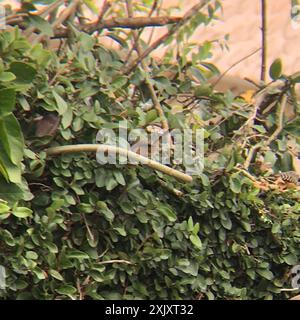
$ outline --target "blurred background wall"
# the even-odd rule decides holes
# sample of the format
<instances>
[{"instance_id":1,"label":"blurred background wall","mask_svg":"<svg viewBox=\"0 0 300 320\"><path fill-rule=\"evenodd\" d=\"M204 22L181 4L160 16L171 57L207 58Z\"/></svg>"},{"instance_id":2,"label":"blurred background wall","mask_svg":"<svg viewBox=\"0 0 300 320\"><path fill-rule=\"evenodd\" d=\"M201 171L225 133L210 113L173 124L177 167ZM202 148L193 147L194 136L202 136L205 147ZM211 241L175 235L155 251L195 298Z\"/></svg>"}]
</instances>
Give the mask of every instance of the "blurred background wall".
<instances>
[{"instance_id":1,"label":"blurred background wall","mask_svg":"<svg viewBox=\"0 0 300 320\"><path fill-rule=\"evenodd\" d=\"M260 23L261 23L260 12L260 0L222 0L224 11L220 16L220 20L207 27L200 26L191 40L201 43L206 40L219 39L223 39L227 33L230 37L228 41L229 51L223 51L216 45L212 61L223 71L261 46ZM293 28L290 17L291 5L291 0L268 0L268 65L270 65L274 59L279 57L283 59L285 73L289 74L300 70L300 29ZM228 73L231 75L236 75L242 77L248 77L258 81L260 74L260 53L257 53L239 64ZM182 15L199 0L164 0L164 8L181 3L181 10L175 15ZM18 1L12 0L6 0L1 3L7 3L13 6L18 5ZM155 35L156 38L166 30L163 28L157 28ZM164 50L159 48L154 54L160 56ZM97 5L101 7L103 0L97 0Z\"/></svg>"}]
</instances>

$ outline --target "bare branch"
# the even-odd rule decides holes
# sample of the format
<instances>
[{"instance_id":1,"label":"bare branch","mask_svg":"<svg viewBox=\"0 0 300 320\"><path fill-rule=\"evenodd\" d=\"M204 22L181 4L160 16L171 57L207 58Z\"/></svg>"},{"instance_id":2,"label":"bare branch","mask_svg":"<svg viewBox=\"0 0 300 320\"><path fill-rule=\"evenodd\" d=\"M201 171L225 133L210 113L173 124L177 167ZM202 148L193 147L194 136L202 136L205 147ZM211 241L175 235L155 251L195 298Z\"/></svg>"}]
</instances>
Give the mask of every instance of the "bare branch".
<instances>
[{"instance_id":1,"label":"bare branch","mask_svg":"<svg viewBox=\"0 0 300 320\"><path fill-rule=\"evenodd\" d=\"M64 154L68 153L89 152L102 152L106 153L109 152L118 154L124 156L137 162L144 165L180 180L188 183L193 181L192 177L179 171L167 166L161 164L157 162L145 157L126 149L108 145L96 144L80 144L76 145L69 145L50 148L46 150L47 156L52 156Z\"/></svg>"},{"instance_id":2,"label":"bare branch","mask_svg":"<svg viewBox=\"0 0 300 320\"><path fill-rule=\"evenodd\" d=\"M169 131L169 125L164 113L161 105L154 88L150 80L149 76L147 72L147 66L144 60L141 61L142 67L145 72L145 81L148 89L150 93L151 99L153 103L155 109L156 109L161 121L162 125L162 127L165 131L165 132ZM138 57L140 57L142 53L142 49L139 42L139 38L138 34L136 30L133 30L134 42L135 42L134 46L136 51L138 55ZM132 4L131 0L126 0L127 7L128 13L129 18L133 18L133 11Z\"/></svg>"},{"instance_id":3,"label":"bare branch","mask_svg":"<svg viewBox=\"0 0 300 320\"><path fill-rule=\"evenodd\" d=\"M261 79L264 83L266 80L266 74L267 54L267 14L266 9L267 1L265 0L261 0L261 8L262 28L262 54L261 73Z\"/></svg>"},{"instance_id":4,"label":"bare branch","mask_svg":"<svg viewBox=\"0 0 300 320\"><path fill-rule=\"evenodd\" d=\"M236 66L247 59L254 55L262 49L260 48L258 49L257 49L251 53L239 60L232 65L219 76L218 79L214 82L213 87L215 87L223 78L226 74Z\"/></svg>"},{"instance_id":5,"label":"bare branch","mask_svg":"<svg viewBox=\"0 0 300 320\"><path fill-rule=\"evenodd\" d=\"M173 25L171 29L158 39L137 58L131 62L129 66L124 69L123 72L124 74L128 74L146 57L163 43L171 36L174 34L195 15L198 11L202 9L206 6L212 1L210 0L202 0L197 4L190 9L178 22L177 24Z\"/></svg>"}]
</instances>

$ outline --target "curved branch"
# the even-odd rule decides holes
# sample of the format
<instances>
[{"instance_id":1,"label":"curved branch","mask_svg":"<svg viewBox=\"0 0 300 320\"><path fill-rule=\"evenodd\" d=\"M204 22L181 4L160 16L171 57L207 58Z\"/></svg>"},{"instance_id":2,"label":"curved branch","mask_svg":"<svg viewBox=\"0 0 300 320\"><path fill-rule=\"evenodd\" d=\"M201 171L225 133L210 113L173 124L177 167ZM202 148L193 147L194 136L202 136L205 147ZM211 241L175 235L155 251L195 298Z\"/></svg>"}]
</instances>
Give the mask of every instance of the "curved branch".
<instances>
[{"instance_id":1,"label":"curved branch","mask_svg":"<svg viewBox=\"0 0 300 320\"><path fill-rule=\"evenodd\" d=\"M164 165L145 157L126 149L108 145L96 144L79 144L77 145L71 145L55 147L50 148L46 150L47 156L52 156L69 153L88 152L102 152L106 153L108 152L115 153L120 155L125 156L129 159L132 159L140 164L145 165L153 169L161 172L187 183L192 182L193 178L192 177L174 169Z\"/></svg>"}]
</instances>

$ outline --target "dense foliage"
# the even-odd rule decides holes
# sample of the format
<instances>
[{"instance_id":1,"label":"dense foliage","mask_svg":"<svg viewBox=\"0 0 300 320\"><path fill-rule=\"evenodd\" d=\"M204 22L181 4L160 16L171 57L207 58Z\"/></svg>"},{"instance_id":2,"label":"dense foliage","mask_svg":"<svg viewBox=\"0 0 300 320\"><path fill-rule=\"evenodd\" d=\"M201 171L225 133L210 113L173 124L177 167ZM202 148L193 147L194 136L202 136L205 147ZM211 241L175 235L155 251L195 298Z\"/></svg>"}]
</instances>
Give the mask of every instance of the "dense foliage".
<instances>
[{"instance_id":1,"label":"dense foliage","mask_svg":"<svg viewBox=\"0 0 300 320\"><path fill-rule=\"evenodd\" d=\"M140 65L127 76L121 71L130 48L126 47L126 42L131 43L131 32L123 43L123 49L119 53L102 45L98 38L72 28L70 39L55 53L39 44L31 44L17 27L0 33L0 262L6 269L6 290L0 290L0 297L8 299L254 299L287 298L289 294L280 290L291 286L290 269L300 261L299 192L298 188L284 189L269 186L266 180L271 167L274 173L293 169L290 145L297 145L299 137L298 103L293 93L298 77L283 75L281 61L275 61L270 70L271 76L282 84L279 88L266 88L272 103L280 100L285 93L292 102L294 116L276 136L277 120L276 106L251 126L247 128L247 120L253 116L253 100L217 92L206 82L208 78L218 74L216 67L205 61L210 57L211 43L204 43L196 53L185 42L187 36L198 24L207 23L213 18L217 6L201 13L177 34L178 64L174 64L169 53L159 64L146 57L152 83L159 98L171 129L203 128L205 137L205 171L194 178L193 183L185 184L163 174L142 166L122 165L99 165L93 154L81 153L47 157L46 150L49 146L85 143L95 143L98 130L102 128L117 128L120 123L125 123L130 130L160 123L157 111L149 107L149 93L145 84L147 74ZM58 130L52 132L42 120L50 116L60 120ZM47 23L30 17L27 27L34 23L47 34ZM243 168L252 146L258 146L249 167ZM184 170L182 166L173 164L175 169ZM181 98L188 93L188 99L183 102ZM185 59L190 54L192 59Z\"/></svg>"}]
</instances>

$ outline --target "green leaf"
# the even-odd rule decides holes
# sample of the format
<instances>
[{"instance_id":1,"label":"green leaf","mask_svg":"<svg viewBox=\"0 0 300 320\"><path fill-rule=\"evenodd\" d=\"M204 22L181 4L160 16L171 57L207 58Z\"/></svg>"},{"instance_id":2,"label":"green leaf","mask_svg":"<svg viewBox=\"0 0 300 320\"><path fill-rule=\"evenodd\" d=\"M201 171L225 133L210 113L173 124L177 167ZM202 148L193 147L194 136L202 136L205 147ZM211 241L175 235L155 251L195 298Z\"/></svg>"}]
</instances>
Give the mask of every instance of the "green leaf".
<instances>
[{"instance_id":1,"label":"green leaf","mask_svg":"<svg viewBox=\"0 0 300 320\"><path fill-rule=\"evenodd\" d=\"M194 234L192 234L191 236L190 234L190 239L193 244L196 248L201 249L202 247L202 243L200 238L198 238L200 237Z\"/></svg>"},{"instance_id":2,"label":"green leaf","mask_svg":"<svg viewBox=\"0 0 300 320\"><path fill-rule=\"evenodd\" d=\"M68 107L67 111L64 113L63 113L61 122L62 124L63 129L66 129L71 126L73 118L73 112L72 108L70 108Z\"/></svg>"},{"instance_id":3,"label":"green leaf","mask_svg":"<svg viewBox=\"0 0 300 320\"><path fill-rule=\"evenodd\" d=\"M162 205L158 207L157 210L161 213L171 222L175 222L177 219L177 217L175 213L169 208L166 206Z\"/></svg>"},{"instance_id":4,"label":"green leaf","mask_svg":"<svg viewBox=\"0 0 300 320\"><path fill-rule=\"evenodd\" d=\"M49 272L50 275L54 278L60 281L63 281L64 279L62 275L57 271L53 269L50 269Z\"/></svg>"},{"instance_id":5,"label":"green leaf","mask_svg":"<svg viewBox=\"0 0 300 320\"><path fill-rule=\"evenodd\" d=\"M26 256L27 259L31 259L34 260L38 259L38 256L36 252L32 251L27 251L25 256Z\"/></svg>"},{"instance_id":6,"label":"green leaf","mask_svg":"<svg viewBox=\"0 0 300 320\"><path fill-rule=\"evenodd\" d=\"M8 211L9 213L10 207L3 203L0 203L0 214L6 214Z\"/></svg>"},{"instance_id":7,"label":"green leaf","mask_svg":"<svg viewBox=\"0 0 300 320\"><path fill-rule=\"evenodd\" d=\"M191 216L188 220L188 231L192 231L194 227L193 219Z\"/></svg>"},{"instance_id":8,"label":"green leaf","mask_svg":"<svg viewBox=\"0 0 300 320\"><path fill-rule=\"evenodd\" d=\"M111 191L116 187L118 186L118 183L112 176L108 175L105 180L105 186L107 191Z\"/></svg>"},{"instance_id":9,"label":"green leaf","mask_svg":"<svg viewBox=\"0 0 300 320\"><path fill-rule=\"evenodd\" d=\"M270 74L271 79L275 80L279 79L282 74L282 60L279 58L272 63L272 64L269 71L269 76Z\"/></svg>"},{"instance_id":10,"label":"green leaf","mask_svg":"<svg viewBox=\"0 0 300 320\"><path fill-rule=\"evenodd\" d=\"M98 209L99 207L99 212L100 212L105 216L106 220L111 221L113 221L115 216L113 212L108 208L107 204L103 201L98 201L97 204Z\"/></svg>"},{"instance_id":11,"label":"green leaf","mask_svg":"<svg viewBox=\"0 0 300 320\"><path fill-rule=\"evenodd\" d=\"M26 63L16 61L10 64L10 68L9 71L13 73L16 77L16 83L19 84L31 84L36 74L36 70L30 65Z\"/></svg>"},{"instance_id":12,"label":"green leaf","mask_svg":"<svg viewBox=\"0 0 300 320\"><path fill-rule=\"evenodd\" d=\"M10 183L4 180L3 177L2 178L0 174L0 199L2 199L8 202L8 206L9 205L13 206L16 202L22 199L23 199L24 193L22 189L17 185L13 183Z\"/></svg>"},{"instance_id":13,"label":"green leaf","mask_svg":"<svg viewBox=\"0 0 300 320\"><path fill-rule=\"evenodd\" d=\"M4 72L0 74L0 81L5 82L7 82L12 81L16 79L16 77L13 73L9 72Z\"/></svg>"},{"instance_id":14,"label":"green leaf","mask_svg":"<svg viewBox=\"0 0 300 320\"><path fill-rule=\"evenodd\" d=\"M82 259L89 259L89 255L84 252L77 250L69 250L66 255L68 259L69 258L72 258L81 260Z\"/></svg>"},{"instance_id":15,"label":"green leaf","mask_svg":"<svg viewBox=\"0 0 300 320\"><path fill-rule=\"evenodd\" d=\"M127 236L127 234L124 228L125 227L117 227L112 229L116 230L121 236L125 236L123 237Z\"/></svg>"},{"instance_id":16,"label":"green leaf","mask_svg":"<svg viewBox=\"0 0 300 320\"><path fill-rule=\"evenodd\" d=\"M1 89L0 92L0 118L4 117L10 114L13 110L15 106L16 100L16 95L15 90L11 89Z\"/></svg>"},{"instance_id":17,"label":"green leaf","mask_svg":"<svg viewBox=\"0 0 300 320\"><path fill-rule=\"evenodd\" d=\"M284 255L283 259L285 262L287 264L291 266L293 266L297 265L297 264L299 261L296 255L290 254L289 254L285 256Z\"/></svg>"},{"instance_id":18,"label":"green leaf","mask_svg":"<svg viewBox=\"0 0 300 320\"><path fill-rule=\"evenodd\" d=\"M224 228L228 230L231 230L232 228L232 222L230 218L229 217L226 219L221 219L221 223Z\"/></svg>"},{"instance_id":19,"label":"green leaf","mask_svg":"<svg viewBox=\"0 0 300 320\"><path fill-rule=\"evenodd\" d=\"M207 69L212 72L213 75L219 75L220 73L219 69L214 65L215 64L205 62L201 62L201 65Z\"/></svg>"},{"instance_id":20,"label":"green leaf","mask_svg":"<svg viewBox=\"0 0 300 320\"><path fill-rule=\"evenodd\" d=\"M121 172L119 171L113 171L113 174L117 182L121 185L125 186L126 184L126 182Z\"/></svg>"},{"instance_id":21,"label":"green leaf","mask_svg":"<svg viewBox=\"0 0 300 320\"><path fill-rule=\"evenodd\" d=\"M272 280L274 277L273 273L270 271L266 269L260 269L256 270L257 273L264 278L268 280Z\"/></svg>"},{"instance_id":22,"label":"green leaf","mask_svg":"<svg viewBox=\"0 0 300 320\"><path fill-rule=\"evenodd\" d=\"M230 188L233 192L237 194L241 193L241 189L242 185L241 182L241 176L240 178L239 174L233 174L230 178Z\"/></svg>"},{"instance_id":23,"label":"green leaf","mask_svg":"<svg viewBox=\"0 0 300 320\"><path fill-rule=\"evenodd\" d=\"M12 163L19 166L23 158L24 148L24 141L21 129L19 123L13 114L6 115L8 116L0 118L0 138L7 155Z\"/></svg>"},{"instance_id":24,"label":"green leaf","mask_svg":"<svg viewBox=\"0 0 300 320\"><path fill-rule=\"evenodd\" d=\"M62 286L57 289L56 290L57 293L64 295L72 295L76 293L77 291L78 290L74 287L70 285L66 285Z\"/></svg>"},{"instance_id":25,"label":"green leaf","mask_svg":"<svg viewBox=\"0 0 300 320\"><path fill-rule=\"evenodd\" d=\"M119 89L125 85L127 83L128 79L127 77L123 76L118 76L116 79L115 78L111 84L111 87L115 90Z\"/></svg>"},{"instance_id":26,"label":"green leaf","mask_svg":"<svg viewBox=\"0 0 300 320\"><path fill-rule=\"evenodd\" d=\"M275 234L279 233L279 232L281 229L281 225L277 223L274 223L272 227L272 233Z\"/></svg>"},{"instance_id":27,"label":"green leaf","mask_svg":"<svg viewBox=\"0 0 300 320\"><path fill-rule=\"evenodd\" d=\"M54 90L52 92L55 100L56 102L57 108L57 112L60 114L58 115L62 115L67 112L68 108L68 105L64 99Z\"/></svg>"},{"instance_id":28,"label":"green leaf","mask_svg":"<svg viewBox=\"0 0 300 320\"><path fill-rule=\"evenodd\" d=\"M4 230L0 232L1 236L1 237L8 246L13 247L17 244L17 240L15 240L12 234L7 230Z\"/></svg>"},{"instance_id":29,"label":"green leaf","mask_svg":"<svg viewBox=\"0 0 300 320\"><path fill-rule=\"evenodd\" d=\"M46 275L44 271L38 267L35 267L33 270L33 272L37 277L39 280L43 280L46 279Z\"/></svg>"},{"instance_id":30,"label":"green leaf","mask_svg":"<svg viewBox=\"0 0 300 320\"><path fill-rule=\"evenodd\" d=\"M12 214L17 217L20 218L26 218L32 216L32 210L26 207L17 207L12 210Z\"/></svg>"}]
</instances>

